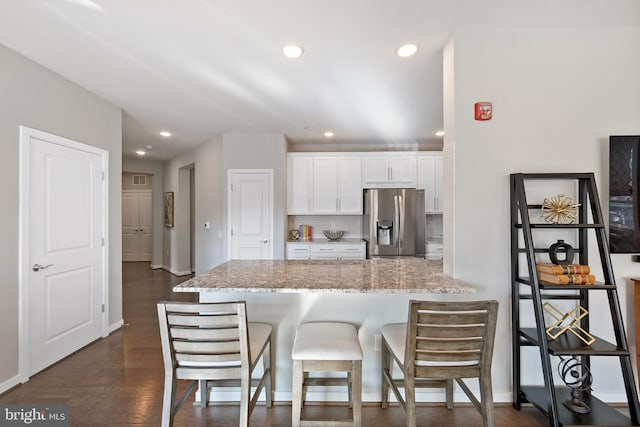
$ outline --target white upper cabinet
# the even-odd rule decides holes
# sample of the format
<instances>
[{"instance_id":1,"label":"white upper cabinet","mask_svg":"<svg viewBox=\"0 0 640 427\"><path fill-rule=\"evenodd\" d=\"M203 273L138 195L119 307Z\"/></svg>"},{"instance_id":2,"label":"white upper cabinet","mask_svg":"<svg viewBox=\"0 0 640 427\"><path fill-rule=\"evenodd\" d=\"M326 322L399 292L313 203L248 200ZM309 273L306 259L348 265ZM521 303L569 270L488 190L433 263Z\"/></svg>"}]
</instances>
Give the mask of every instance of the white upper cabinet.
<instances>
[{"instance_id":1,"label":"white upper cabinet","mask_svg":"<svg viewBox=\"0 0 640 427\"><path fill-rule=\"evenodd\" d=\"M359 155L347 156L328 155L324 154L301 155L293 154L288 155L288 211L289 215L314 214L362 214L362 207L361 160Z\"/></svg>"},{"instance_id":2,"label":"white upper cabinet","mask_svg":"<svg viewBox=\"0 0 640 427\"><path fill-rule=\"evenodd\" d=\"M363 214L363 199L361 165L361 160L359 156L357 157L338 157L339 174L338 187L339 198L338 209L341 214Z\"/></svg>"},{"instance_id":3,"label":"white upper cabinet","mask_svg":"<svg viewBox=\"0 0 640 427\"><path fill-rule=\"evenodd\" d=\"M289 156L287 160L287 194L288 214L292 215L311 214L312 190L311 182L312 176L312 157L308 156L304 157L300 156Z\"/></svg>"},{"instance_id":4,"label":"white upper cabinet","mask_svg":"<svg viewBox=\"0 0 640 427\"><path fill-rule=\"evenodd\" d=\"M363 214L362 188L417 188L425 190L425 213L442 213L442 154L439 152L377 153L289 153L287 161L288 193L288 215L310 215Z\"/></svg>"},{"instance_id":5,"label":"white upper cabinet","mask_svg":"<svg viewBox=\"0 0 640 427\"><path fill-rule=\"evenodd\" d=\"M412 187L416 187L416 158L413 153L409 154L384 153L375 155L365 155L363 158L363 188L369 188L384 187L389 188Z\"/></svg>"},{"instance_id":6,"label":"white upper cabinet","mask_svg":"<svg viewBox=\"0 0 640 427\"><path fill-rule=\"evenodd\" d=\"M443 159L440 153L419 154L417 160L417 188L425 190L425 213L442 213L442 169Z\"/></svg>"},{"instance_id":7,"label":"white upper cabinet","mask_svg":"<svg viewBox=\"0 0 640 427\"><path fill-rule=\"evenodd\" d=\"M363 183L366 189L370 183L388 183L390 175L389 168L389 159L385 157L365 157L363 160Z\"/></svg>"},{"instance_id":8,"label":"white upper cabinet","mask_svg":"<svg viewBox=\"0 0 640 427\"><path fill-rule=\"evenodd\" d=\"M338 163L336 157L315 157L313 160L313 184L312 209L315 214L334 214L338 212L339 195L338 194Z\"/></svg>"}]
</instances>

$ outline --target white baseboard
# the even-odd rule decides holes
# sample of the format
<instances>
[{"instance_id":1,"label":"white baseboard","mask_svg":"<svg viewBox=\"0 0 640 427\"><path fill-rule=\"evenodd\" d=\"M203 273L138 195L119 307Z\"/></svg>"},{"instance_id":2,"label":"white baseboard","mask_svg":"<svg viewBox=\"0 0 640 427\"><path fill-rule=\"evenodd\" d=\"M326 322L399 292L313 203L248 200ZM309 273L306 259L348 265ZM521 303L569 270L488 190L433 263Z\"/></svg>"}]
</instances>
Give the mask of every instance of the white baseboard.
<instances>
[{"instance_id":1,"label":"white baseboard","mask_svg":"<svg viewBox=\"0 0 640 427\"><path fill-rule=\"evenodd\" d=\"M120 319L120 320L109 326L109 334L110 334L121 328L124 324L124 323L123 319Z\"/></svg>"},{"instance_id":2,"label":"white baseboard","mask_svg":"<svg viewBox=\"0 0 640 427\"><path fill-rule=\"evenodd\" d=\"M151 265L152 270L153 269L162 269L176 276L183 276L192 274L193 273L189 270L185 271L181 271L175 270L167 266L163 265Z\"/></svg>"},{"instance_id":3,"label":"white baseboard","mask_svg":"<svg viewBox=\"0 0 640 427\"><path fill-rule=\"evenodd\" d=\"M152 269L164 269L164 266L161 264L155 265L157 264L151 264L150 267Z\"/></svg>"},{"instance_id":4,"label":"white baseboard","mask_svg":"<svg viewBox=\"0 0 640 427\"><path fill-rule=\"evenodd\" d=\"M181 276L190 275L193 273L189 270L185 271L181 271L169 270L169 272L177 276Z\"/></svg>"},{"instance_id":5,"label":"white baseboard","mask_svg":"<svg viewBox=\"0 0 640 427\"><path fill-rule=\"evenodd\" d=\"M175 270L171 268L166 266L162 266L162 270L163 269L167 271L176 276L181 276L190 275L191 273L191 271L189 270L185 271L181 271Z\"/></svg>"},{"instance_id":6,"label":"white baseboard","mask_svg":"<svg viewBox=\"0 0 640 427\"><path fill-rule=\"evenodd\" d=\"M2 383L0 383L0 394L1 394L20 384L21 382L20 376L19 374L15 376Z\"/></svg>"},{"instance_id":7,"label":"white baseboard","mask_svg":"<svg viewBox=\"0 0 640 427\"><path fill-rule=\"evenodd\" d=\"M346 401L347 397L346 389L343 390L327 388L327 392L308 390L306 399L310 402L337 402ZM240 398L239 388L230 388L224 389L213 389L210 395L210 401L215 402L229 402L238 401ZM422 403L440 403L445 402L445 396L444 391L426 390L416 390L416 401ZM362 396L362 402L381 402L380 391L363 391ZM273 397L274 401L285 402L290 402L292 399L292 391L278 391L276 390ZM498 393L494 395L494 403L512 403L512 393ZM463 391L454 393L454 402L461 403L471 403ZM395 396L391 393L389 401L396 402ZM264 401L264 391L260 396L259 401ZM196 401L199 402L199 393L195 393Z\"/></svg>"}]
</instances>

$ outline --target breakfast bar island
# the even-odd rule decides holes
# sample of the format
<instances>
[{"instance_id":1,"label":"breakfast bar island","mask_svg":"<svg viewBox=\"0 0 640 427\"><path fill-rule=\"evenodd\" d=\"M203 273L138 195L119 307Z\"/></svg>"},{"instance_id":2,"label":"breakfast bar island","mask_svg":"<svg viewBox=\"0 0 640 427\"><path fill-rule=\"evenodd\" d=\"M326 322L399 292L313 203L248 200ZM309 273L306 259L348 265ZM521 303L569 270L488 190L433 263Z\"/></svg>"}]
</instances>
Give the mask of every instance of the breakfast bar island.
<instances>
[{"instance_id":1,"label":"breakfast bar island","mask_svg":"<svg viewBox=\"0 0 640 427\"><path fill-rule=\"evenodd\" d=\"M199 302L246 301L249 321L269 323L273 328L275 389L274 400L279 401L290 401L292 372L291 351L296 328L303 322L324 321L349 322L357 327L364 356L362 366L362 400L374 402L380 401L380 328L385 324L406 322L409 300L445 300L453 298L467 299L464 294L474 294L475 288L443 274L441 262L410 257L361 260L309 261L275 260L231 260L174 287L174 292L199 292ZM310 387L307 400L345 401L346 389L338 387L331 389L321 388L319 392ZM430 390L420 394L419 401L444 401L444 391ZM235 400L238 396L214 391L210 399L219 401Z\"/></svg>"}]
</instances>

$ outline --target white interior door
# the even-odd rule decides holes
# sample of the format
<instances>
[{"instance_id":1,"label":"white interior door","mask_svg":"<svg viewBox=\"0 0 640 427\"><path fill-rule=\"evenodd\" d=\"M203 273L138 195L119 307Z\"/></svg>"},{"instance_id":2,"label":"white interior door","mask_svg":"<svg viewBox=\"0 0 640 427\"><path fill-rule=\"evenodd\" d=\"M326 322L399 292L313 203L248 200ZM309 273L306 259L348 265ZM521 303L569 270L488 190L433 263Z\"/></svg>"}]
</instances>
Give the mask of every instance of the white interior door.
<instances>
[{"instance_id":1,"label":"white interior door","mask_svg":"<svg viewBox=\"0 0 640 427\"><path fill-rule=\"evenodd\" d=\"M138 197L136 192L123 191L122 196L122 260L126 262L131 261L138 261L138 239L137 235L138 231Z\"/></svg>"},{"instance_id":2,"label":"white interior door","mask_svg":"<svg viewBox=\"0 0 640 427\"><path fill-rule=\"evenodd\" d=\"M139 190L133 191L123 190L122 195L122 251L123 261L151 261L153 248L152 225L152 194L151 190Z\"/></svg>"},{"instance_id":3,"label":"white interior door","mask_svg":"<svg viewBox=\"0 0 640 427\"><path fill-rule=\"evenodd\" d=\"M273 214L272 189L272 171L253 171L229 170L229 177L230 186L229 191L230 259L271 259L273 255L273 234L272 230Z\"/></svg>"},{"instance_id":4,"label":"white interior door","mask_svg":"<svg viewBox=\"0 0 640 427\"><path fill-rule=\"evenodd\" d=\"M21 323L28 336L26 343L21 333L21 363L27 363L26 376L32 375L98 338L106 333L106 239L108 203L105 176L109 152L21 126L21 138L23 157L23 182L21 198L22 219L21 236L24 240L21 267L23 273Z\"/></svg>"}]
</instances>

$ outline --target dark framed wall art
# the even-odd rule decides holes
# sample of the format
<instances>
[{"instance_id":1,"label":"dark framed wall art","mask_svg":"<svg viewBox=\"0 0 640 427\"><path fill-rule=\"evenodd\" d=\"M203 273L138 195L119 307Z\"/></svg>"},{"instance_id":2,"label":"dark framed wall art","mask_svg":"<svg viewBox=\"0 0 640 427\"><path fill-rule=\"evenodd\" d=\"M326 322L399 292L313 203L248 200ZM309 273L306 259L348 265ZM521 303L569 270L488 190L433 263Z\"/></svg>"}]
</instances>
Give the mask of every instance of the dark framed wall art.
<instances>
[{"instance_id":1,"label":"dark framed wall art","mask_svg":"<svg viewBox=\"0 0 640 427\"><path fill-rule=\"evenodd\" d=\"M164 210L164 226L170 228L174 227L174 192L165 192L163 194L164 204L163 202Z\"/></svg>"}]
</instances>

